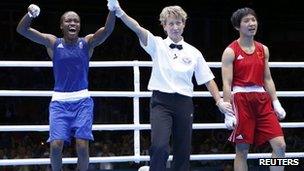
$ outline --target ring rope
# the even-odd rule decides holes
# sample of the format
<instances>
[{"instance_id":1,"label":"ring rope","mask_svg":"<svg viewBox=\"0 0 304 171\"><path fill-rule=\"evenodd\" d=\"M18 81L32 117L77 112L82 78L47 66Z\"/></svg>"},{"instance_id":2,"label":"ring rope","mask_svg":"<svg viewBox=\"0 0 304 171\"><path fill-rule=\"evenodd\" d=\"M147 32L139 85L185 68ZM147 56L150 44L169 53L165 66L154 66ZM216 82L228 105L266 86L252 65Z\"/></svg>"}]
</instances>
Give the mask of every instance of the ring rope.
<instances>
[{"instance_id":1,"label":"ring rope","mask_svg":"<svg viewBox=\"0 0 304 171\"><path fill-rule=\"evenodd\" d=\"M113 162L124 162L137 161L135 160L142 161L149 161L149 156L144 155L146 156L138 156L140 157L132 156L124 156L102 157L90 157L90 163L94 163ZM30 158L28 159L8 159L0 160L0 166L17 165L45 165L50 164L50 159L48 158ZM235 158L235 154L207 154L199 155L201 154L197 154L195 155L191 155L190 158L192 160L232 160ZM248 155L248 159L266 158L270 158L271 157L271 153L251 153L249 154ZM289 152L285 154L286 158L303 158L304 156L304 152ZM78 158L75 157L71 158L63 158L62 161L63 164L73 164L77 163L77 159ZM170 155L168 160L172 161L172 155Z\"/></svg>"},{"instance_id":2,"label":"ring rope","mask_svg":"<svg viewBox=\"0 0 304 171\"><path fill-rule=\"evenodd\" d=\"M120 131L135 130L149 130L152 126L149 124L102 124L94 124L92 129L94 130L92 131L115 131L122 130ZM20 131L18 132L27 131L36 131L40 132L45 131L49 131L49 125L0 125L0 132L11 132ZM202 123L204 124L198 123L194 123L193 125L193 129L226 129L225 124L221 123ZM304 122L281 122L280 125L284 128L304 128Z\"/></svg>"},{"instance_id":3,"label":"ring rope","mask_svg":"<svg viewBox=\"0 0 304 171\"><path fill-rule=\"evenodd\" d=\"M97 124L93 125L93 130L97 131L102 130L134 130L134 156L97 157L90 157L90 163L111 162L148 161L150 156L140 156L140 143L139 130L150 130L150 124L139 124L139 97L151 97L151 92L140 91L140 79L139 67L152 67L152 61L108 61L104 62L90 61L90 67L133 67L134 73L134 91L90 91L92 97L133 97L134 117L134 124ZM52 61L0 61L0 67L52 67ZM45 164L50 164L49 158L38 158L33 159L0 159L0 166L5 165L22 165ZM48 97L52 96L53 91L44 91L0 90L0 96L31 96ZM0 127L0 132L8 131L49 131L49 125L4 125ZM234 159L235 154L206 154L202 155L191 155L191 160L215 160ZM269 67L292 68L304 68L304 62L269 62ZM208 123L206 124L193 124L193 129L226 129L224 123ZM277 96L290 97L304 97L304 91L277 91ZM304 127L304 122L288 122L280 123L284 128L299 128ZM271 153L252 153L247 155L249 159L256 158L270 157ZM304 152L291 152L286 153L286 157L291 157L304 158ZM194 97L211 97L210 93L206 91L199 92L194 92ZM63 158L63 164L77 163L77 158ZM207 62L208 66L214 68L221 68L221 62ZM168 160L172 160L172 156L170 156Z\"/></svg>"},{"instance_id":4,"label":"ring rope","mask_svg":"<svg viewBox=\"0 0 304 171\"><path fill-rule=\"evenodd\" d=\"M89 63L91 68L92 67L129 67L136 66L147 67L151 67L153 62L149 61L139 61L135 60L133 61L92 61ZM0 67L52 67L52 62L50 61L0 61ZM269 62L269 66L271 67L282 68L304 68L304 62ZM207 62L208 66L212 68L220 68L221 66L221 62Z\"/></svg>"},{"instance_id":5,"label":"ring rope","mask_svg":"<svg viewBox=\"0 0 304 171\"><path fill-rule=\"evenodd\" d=\"M151 97L152 93L149 91L142 91L138 92L130 91L89 91L92 97ZM41 97L52 97L53 91L30 90L0 90L0 96L20 96ZM304 97L304 91L277 91L277 96L282 97ZM207 91L197 91L193 93L193 97L211 97L211 94ZM222 94L222 92L219 93Z\"/></svg>"}]
</instances>

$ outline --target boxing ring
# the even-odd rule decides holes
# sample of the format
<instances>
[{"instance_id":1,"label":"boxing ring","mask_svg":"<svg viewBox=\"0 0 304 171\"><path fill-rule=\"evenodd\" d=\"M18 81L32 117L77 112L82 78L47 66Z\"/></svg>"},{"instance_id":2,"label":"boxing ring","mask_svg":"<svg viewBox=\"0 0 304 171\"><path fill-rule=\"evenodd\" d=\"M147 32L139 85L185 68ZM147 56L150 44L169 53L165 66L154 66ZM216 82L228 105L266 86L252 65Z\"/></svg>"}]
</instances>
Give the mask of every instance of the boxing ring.
<instances>
[{"instance_id":1,"label":"boxing ring","mask_svg":"<svg viewBox=\"0 0 304 171\"><path fill-rule=\"evenodd\" d=\"M150 124L141 124L139 119L140 111L139 113L140 103L139 105L140 98L149 97L151 96L151 92L147 91L140 91L140 67L151 67L153 62L143 61L114 61L100 62L92 61L90 63L90 67L133 67L134 81L134 87L133 91L90 91L91 97L128 97L133 98L133 124L93 124L93 131L123 131L130 130L134 131L134 144L133 155L127 156L99 157L90 157L90 163L113 162L128 162L132 161L138 163L142 161L149 161L149 156L143 155L140 154L140 131L150 129ZM52 91L26 90L0 90L0 96L33 97L48 97L52 96ZM50 158L29 158L27 159L0 159L0 166L19 165L43 165L50 164ZM0 125L0 132L9 132L36 131L40 132L49 130L49 125ZM52 63L49 61L44 61L40 62L36 61L0 61L0 67L52 67ZM191 160L233 160L236 154L192 154L190 157ZM297 68L304 69L304 62L270 62L270 68ZM226 129L224 123L193 123L193 129ZM277 95L280 97L289 97L287 98L297 97L304 98L304 91L277 91ZM302 122L281 122L281 126L285 129L289 129L304 128L304 121ZM267 158L271 158L271 153L249 153L248 159ZM286 151L286 158L304 158L304 152L290 152ZM210 93L206 91L194 91L194 97L211 97ZM71 158L63 158L63 164L72 164L77 163L77 158L73 157ZM210 68L221 68L221 63L219 62L207 62ZM172 156L170 156L168 160L172 160Z\"/></svg>"}]
</instances>

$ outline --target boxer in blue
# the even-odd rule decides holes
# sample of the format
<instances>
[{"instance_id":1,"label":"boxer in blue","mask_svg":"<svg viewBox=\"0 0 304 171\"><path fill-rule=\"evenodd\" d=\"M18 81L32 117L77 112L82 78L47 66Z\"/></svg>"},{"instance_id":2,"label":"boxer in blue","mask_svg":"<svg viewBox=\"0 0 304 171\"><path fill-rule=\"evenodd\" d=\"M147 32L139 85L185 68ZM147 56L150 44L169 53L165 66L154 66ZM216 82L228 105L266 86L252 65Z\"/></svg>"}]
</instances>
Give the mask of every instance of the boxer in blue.
<instances>
[{"instance_id":1,"label":"boxer in blue","mask_svg":"<svg viewBox=\"0 0 304 171\"><path fill-rule=\"evenodd\" d=\"M115 23L115 17L114 12L109 12L105 25L99 29L93 34L89 34L84 37L78 37L80 29L80 17L76 12L72 11L65 12L60 19L60 27L63 34L63 38L58 38L52 34L42 33L35 29L31 28L31 24L33 19L39 16L40 8L36 5L32 4L28 7L28 11L24 16L19 23L17 27L17 32L29 39L45 46L50 57L53 63L53 69L55 81L54 92L49 108L49 115L50 129L49 134L51 166L53 171L60 171L62 166L62 151L64 143L70 143L73 136L76 140L76 149L78 157L77 170L84 171L88 170L89 158L89 141L93 139L92 129L93 117L93 101L90 96L88 89L88 79L89 61L92 55L94 48L106 40L106 39L113 31Z\"/></svg>"}]
</instances>

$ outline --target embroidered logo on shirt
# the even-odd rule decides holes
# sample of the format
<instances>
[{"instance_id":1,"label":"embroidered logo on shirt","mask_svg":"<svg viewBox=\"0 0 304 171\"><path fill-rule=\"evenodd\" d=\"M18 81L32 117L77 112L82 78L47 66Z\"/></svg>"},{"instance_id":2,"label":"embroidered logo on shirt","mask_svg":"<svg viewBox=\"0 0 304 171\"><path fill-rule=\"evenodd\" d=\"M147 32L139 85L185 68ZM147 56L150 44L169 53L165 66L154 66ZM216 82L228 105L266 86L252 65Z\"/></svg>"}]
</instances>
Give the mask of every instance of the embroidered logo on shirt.
<instances>
[{"instance_id":1,"label":"embroidered logo on shirt","mask_svg":"<svg viewBox=\"0 0 304 171\"><path fill-rule=\"evenodd\" d=\"M244 57L240 55L237 57L237 60L241 60L245 58Z\"/></svg>"},{"instance_id":2,"label":"embroidered logo on shirt","mask_svg":"<svg viewBox=\"0 0 304 171\"><path fill-rule=\"evenodd\" d=\"M259 59L263 59L263 54L261 52L257 52L257 55Z\"/></svg>"},{"instance_id":3,"label":"embroidered logo on shirt","mask_svg":"<svg viewBox=\"0 0 304 171\"><path fill-rule=\"evenodd\" d=\"M242 140L243 138L243 136L241 134L237 136L236 139Z\"/></svg>"},{"instance_id":4,"label":"embroidered logo on shirt","mask_svg":"<svg viewBox=\"0 0 304 171\"><path fill-rule=\"evenodd\" d=\"M62 43L61 43L59 44L58 44L57 48L64 48Z\"/></svg>"},{"instance_id":5,"label":"embroidered logo on shirt","mask_svg":"<svg viewBox=\"0 0 304 171\"><path fill-rule=\"evenodd\" d=\"M81 42L79 42L79 48L82 49L83 49L83 43Z\"/></svg>"},{"instance_id":6,"label":"embroidered logo on shirt","mask_svg":"<svg viewBox=\"0 0 304 171\"><path fill-rule=\"evenodd\" d=\"M182 58L183 63L189 65L190 65L192 61L191 62L191 58L183 57L185 58Z\"/></svg>"}]
</instances>

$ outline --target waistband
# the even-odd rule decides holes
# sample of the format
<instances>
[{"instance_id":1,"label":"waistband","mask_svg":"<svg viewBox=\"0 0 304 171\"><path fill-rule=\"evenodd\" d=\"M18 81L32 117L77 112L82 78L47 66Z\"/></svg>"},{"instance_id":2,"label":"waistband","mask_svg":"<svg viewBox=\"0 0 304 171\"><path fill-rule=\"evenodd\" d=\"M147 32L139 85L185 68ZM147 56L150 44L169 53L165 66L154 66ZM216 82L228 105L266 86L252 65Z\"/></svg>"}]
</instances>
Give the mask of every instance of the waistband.
<instances>
[{"instance_id":1,"label":"waistband","mask_svg":"<svg viewBox=\"0 0 304 171\"><path fill-rule=\"evenodd\" d=\"M265 90L262 86L258 86L254 85L255 86L233 86L233 93L246 92L265 92Z\"/></svg>"},{"instance_id":2,"label":"waistband","mask_svg":"<svg viewBox=\"0 0 304 171\"><path fill-rule=\"evenodd\" d=\"M55 91L52 96L52 100L50 101L74 101L89 97L90 97L90 93L89 93L88 89L86 89L82 90L73 92L57 92Z\"/></svg>"}]
</instances>

